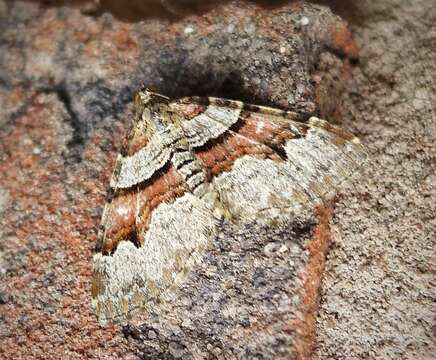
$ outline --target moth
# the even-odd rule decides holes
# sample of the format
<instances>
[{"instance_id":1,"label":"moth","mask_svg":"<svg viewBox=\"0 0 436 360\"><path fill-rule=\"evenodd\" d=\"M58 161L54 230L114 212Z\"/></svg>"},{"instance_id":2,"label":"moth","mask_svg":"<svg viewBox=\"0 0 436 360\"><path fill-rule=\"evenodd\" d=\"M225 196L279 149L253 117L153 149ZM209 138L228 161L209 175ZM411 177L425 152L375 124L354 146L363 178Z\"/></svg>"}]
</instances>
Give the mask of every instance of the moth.
<instances>
[{"instance_id":1,"label":"moth","mask_svg":"<svg viewBox=\"0 0 436 360\"><path fill-rule=\"evenodd\" d=\"M157 300L170 299L175 290L201 260L219 230L219 221L229 221L239 224L255 221L270 224L276 224L290 219L305 208L314 206L334 195L344 182L360 168L367 157L364 147L354 135L315 117L305 121L298 113L211 97L187 97L173 100L145 88L136 95L136 112L126 144L116 161L98 236L97 251L93 258L92 306L100 322L122 321L128 318L134 310L152 307Z\"/></svg>"}]
</instances>

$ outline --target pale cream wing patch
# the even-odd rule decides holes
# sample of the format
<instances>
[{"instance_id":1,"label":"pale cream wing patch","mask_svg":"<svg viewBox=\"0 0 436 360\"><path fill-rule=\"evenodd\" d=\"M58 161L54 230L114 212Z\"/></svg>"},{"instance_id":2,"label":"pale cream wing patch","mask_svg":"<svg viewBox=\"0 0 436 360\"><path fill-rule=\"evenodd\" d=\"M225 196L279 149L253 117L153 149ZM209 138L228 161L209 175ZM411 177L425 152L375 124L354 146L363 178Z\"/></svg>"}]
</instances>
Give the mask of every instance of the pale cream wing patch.
<instances>
[{"instance_id":1,"label":"pale cream wing patch","mask_svg":"<svg viewBox=\"0 0 436 360\"><path fill-rule=\"evenodd\" d=\"M100 323L104 324L110 321L122 321L129 317L136 309L151 307L154 301L165 296L171 297L171 288L181 283L187 272L197 264L201 259L202 254L216 235L217 227L217 220L211 210L210 205L189 193L187 193L172 203L162 203L154 210L150 226L145 235L144 245L138 248L130 241L121 241L114 253L110 256L99 253L94 255L94 287L99 290L94 294L92 301L93 308L99 319Z\"/></svg>"},{"instance_id":2,"label":"pale cream wing patch","mask_svg":"<svg viewBox=\"0 0 436 360\"><path fill-rule=\"evenodd\" d=\"M238 122L239 116L241 111L241 107L232 108L219 106L212 104L207 107L205 111L191 120L183 122L181 124L185 136L191 148L202 146L208 142L209 140L217 138L229 130L229 128ZM214 119L219 119L219 121L215 121Z\"/></svg>"},{"instance_id":3,"label":"pale cream wing patch","mask_svg":"<svg viewBox=\"0 0 436 360\"><path fill-rule=\"evenodd\" d=\"M297 134L302 127L306 127L304 136L299 136L287 140L283 147L286 153L286 161L279 162L268 159L261 159L248 155L243 156L235 161L231 170L224 172L213 179L212 183L220 197L222 203L236 221L245 222L262 220L268 223L289 219L290 214L299 213L301 209L315 206L337 194L344 182L354 175L360 169L367 159L367 153L357 137L316 117L312 117L307 124L275 116L267 116L263 121L277 121L279 126L288 121ZM266 115L274 114L275 109L266 109ZM229 133L235 136L241 135L229 129ZM217 123L222 121L217 118L213 118ZM252 138L247 140L256 143Z\"/></svg>"},{"instance_id":4,"label":"pale cream wing patch","mask_svg":"<svg viewBox=\"0 0 436 360\"><path fill-rule=\"evenodd\" d=\"M152 136L149 143L134 154L130 156L123 157L119 154L111 182L111 188L116 189L129 188L150 178L169 161L174 150L174 145L184 136L180 128L170 124L165 130L157 133Z\"/></svg>"}]
</instances>

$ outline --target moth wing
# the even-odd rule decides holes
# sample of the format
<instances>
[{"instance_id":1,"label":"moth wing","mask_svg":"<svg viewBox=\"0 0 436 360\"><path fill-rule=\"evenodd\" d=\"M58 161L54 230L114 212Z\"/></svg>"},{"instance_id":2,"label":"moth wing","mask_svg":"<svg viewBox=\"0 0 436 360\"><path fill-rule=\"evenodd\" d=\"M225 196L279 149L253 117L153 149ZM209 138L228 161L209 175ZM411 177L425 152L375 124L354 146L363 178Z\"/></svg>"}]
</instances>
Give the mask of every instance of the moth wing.
<instances>
[{"instance_id":1,"label":"moth wing","mask_svg":"<svg viewBox=\"0 0 436 360\"><path fill-rule=\"evenodd\" d=\"M170 103L170 107L184 119L180 123L184 136L187 140L191 148L195 148L203 146L211 139L215 139L224 134L239 121L239 117L243 107L243 103L238 101L232 101L213 98L191 97L186 97ZM220 101L225 101L227 105L223 105ZM211 99L215 100L211 103Z\"/></svg>"},{"instance_id":2,"label":"moth wing","mask_svg":"<svg viewBox=\"0 0 436 360\"><path fill-rule=\"evenodd\" d=\"M183 136L178 127L170 125L163 131L158 132L154 134L146 145L130 156L119 156L115 165L115 169L111 181L111 188L118 189L128 188L138 184L150 178L168 162L174 149L174 143Z\"/></svg>"},{"instance_id":3,"label":"moth wing","mask_svg":"<svg viewBox=\"0 0 436 360\"><path fill-rule=\"evenodd\" d=\"M267 221L289 217L289 213L294 213L306 208L314 206L335 195L344 183L357 172L366 160L367 155L358 138L351 134L320 119L313 117L306 123L299 120L299 116L294 113L271 108L248 105L228 100L209 98L209 105L215 107L213 111L205 110L199 115L184 123L184 129L187 134L194 133L198 136L191 144L199 159L212 176L212 183L225 207L235 220L246 221L265 219ZM200 102L197 98L184 99L184 102ZM226 114L224 120L219 114Z\"/></svg>"},{"instance_id":4,"label":"moth wing","mask_svg":"<svg viewBox=\"0 0 436 360\"><path fill-rule=\"evenodd\" d=\"M215 235L217 227L217 220L207 203L187 192L172 202L162 202L153 212L150 224L145 234L143 246L136 247L131 241L121 241L112 255L94 254L93 294L92 305L100 323L104 324L111 321L124 321L136 310L153 306L153 300L171 298L173 287L181 283L187 272L199 262L203 252L209 245L211 240Z\"/></svg>"},{"instance_id":5,"label":"moth wing","mask_svg":"<svg viewBox=\"0 0 436 360\"><path fill-rule=\"evenodd\" d=\"M154 300L173 297L172 287L181 284L188 270L200 261L203 252L217 233L217 221L212 204L193 195L185 189L170 192L168 189L177 187L178 182L162 170L173 152L171 146L178 137L184 138L209 175L212 186L218 194L221 202L235 220L243 221L280 219L309 205L313 206L337 191L344 181L354 174L367 158L364 149L354 136L319 119L311 118L308 123L299 122L297 115L270 108L248 107L239 102L209 98L207 105L195 98L188 98L174 102L175 109L183 116L179 126L170 131L172 136L162 136L150 141L150 149L143 154L149 161L147 171L142 170L141 181L128 179L137 177L133 164L146 164L145 160L121 163L126 175L121 176L118 168L113 180L117 185L113 187L124 194L124 188L145 181L146 185L138 189L137 198L132 198L126 208L111 207L103 218L105 226L121 224L126 229L124 220L142 226L139 217L141 201L149 205L150 220L143 232L143 246L138 246L124 238L114 248L112 255L94 254L93 307L101 323L124 320L137 309L153 306ZM113 216L127 216L123 221ZM119 203L126 207L126 200ZM155 204L155 198L161 199ZM145 194L141 200L140 193Z\"/></svg>"}]
</instances>

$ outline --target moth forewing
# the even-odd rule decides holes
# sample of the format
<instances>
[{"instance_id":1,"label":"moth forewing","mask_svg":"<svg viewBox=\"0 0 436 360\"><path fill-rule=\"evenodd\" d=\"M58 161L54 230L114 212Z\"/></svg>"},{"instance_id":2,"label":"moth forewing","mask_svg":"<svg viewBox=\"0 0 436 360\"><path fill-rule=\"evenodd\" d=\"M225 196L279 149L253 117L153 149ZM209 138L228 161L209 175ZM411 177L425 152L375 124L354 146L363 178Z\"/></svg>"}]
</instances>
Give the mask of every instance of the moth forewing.
<instances>
[{"instance_id":1,"label":"moth forewing","mask_svg":"<svg viewBox=\"0 0 436 360\"><path fill-rule=\"evenodd\" d=\"M118 156L111 182L114 198L106 205L102 218L100 248L107 251L94 255L93 308L100 322L123 321L135 310L152 306L158 300L171 299L178 287L201 262L203 254L213 243L218 231L218 221L224 216L229 221L240 224L252 222L260 222L272 225L287 221L305 209L313 207L336 193L343 183L361 167L366 158L365 150L355 136L314 117L303 123L299 114L225 99L191 97L171 101L167 97L145 90L137 96L137 112L144 115L136 118L127 146L129 150L125 156Z\"/></svg>"}]
</instances>

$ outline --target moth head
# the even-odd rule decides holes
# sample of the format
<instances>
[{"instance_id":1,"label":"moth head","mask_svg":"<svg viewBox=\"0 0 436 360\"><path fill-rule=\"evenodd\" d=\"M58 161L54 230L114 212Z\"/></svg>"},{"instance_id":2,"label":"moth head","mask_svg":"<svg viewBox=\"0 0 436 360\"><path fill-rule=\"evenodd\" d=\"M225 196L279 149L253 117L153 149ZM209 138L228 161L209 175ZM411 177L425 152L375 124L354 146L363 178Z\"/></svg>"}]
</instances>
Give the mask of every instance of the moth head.
<instances>
[{"instance_id":1,"label":"moth head","mask_svg":"<svg viewBox=\"0 0 436 360\"><path fill-rule=\"evenodd\" d=\"M137 95L136 100L138 102L144 106L152 106L153 104L160 103L167 103L169 102L169 98L165 96L151 90L147 88L143 88L145 89L140 90Z\"/></svg>"},{"instance_id":2,"label":"moth head","mask_svg":"<svg viewBox=\"0 0 436 360\"><path fill-rule=\"evenodd\" d=\"M135 114L127 140L124 145L124 153L128 155L132 155L147 144L153 135L155 133L168 125L169 117L167 116L169 99L166 97L147 89L143 89L136 94L135 101Z\"/></svg>"},{"instance_id":3,"label":"moth head","mask_svg":"<svg viewBox=\"0 0 436 360\"><path fill-rule=\"evenodd\" d=\"M168 116L169 110L169 98L148 89L144 89L139 91L136 97L135 102L137 114L137 120L142 122L148 129L146 130L153 132L163 130L171 121L171 117Z\"/></svg>"}]
</instances>

